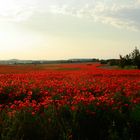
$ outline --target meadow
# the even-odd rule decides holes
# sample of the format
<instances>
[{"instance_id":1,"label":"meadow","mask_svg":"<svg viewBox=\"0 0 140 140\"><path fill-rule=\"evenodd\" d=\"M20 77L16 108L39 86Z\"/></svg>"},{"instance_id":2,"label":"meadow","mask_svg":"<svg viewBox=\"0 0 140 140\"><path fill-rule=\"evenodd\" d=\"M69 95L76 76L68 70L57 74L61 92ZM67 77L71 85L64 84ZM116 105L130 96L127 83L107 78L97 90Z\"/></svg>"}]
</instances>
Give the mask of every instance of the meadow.
<instances>
[{"instance_id":1,"label":"meadow","mask_svg":"<svg viewBox=\"0 0 140 140\"><path fill-rule=\"evenodd\" d=\"M0 140L139 140L140 138L140 70L132 70L106 69L101 68L99 63L82 63L80 64L57 64L25 65L1 65L0 68Z\"/></svg>"}]
</instances>

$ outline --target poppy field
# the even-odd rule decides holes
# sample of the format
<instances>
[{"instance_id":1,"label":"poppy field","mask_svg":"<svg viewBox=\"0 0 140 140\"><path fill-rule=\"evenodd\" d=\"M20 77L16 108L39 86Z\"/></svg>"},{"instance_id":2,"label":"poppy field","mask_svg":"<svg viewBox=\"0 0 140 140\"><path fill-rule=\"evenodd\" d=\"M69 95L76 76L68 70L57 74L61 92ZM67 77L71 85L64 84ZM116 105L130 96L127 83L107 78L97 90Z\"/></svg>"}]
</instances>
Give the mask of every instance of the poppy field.
<instances>
[{"instance_id":1,"label":"poppy field","mask_svg":"<svg viewBox=\"0 0 140 140\"><path fill-rule=\"evenodd\" d=\"M140 138L140 70L124 70L106 69L100 68L101 64L95 63L83 63L81 64L34 65L20 66L0 66L0 140L139 140Z\"/></svg>"}]
</instances>

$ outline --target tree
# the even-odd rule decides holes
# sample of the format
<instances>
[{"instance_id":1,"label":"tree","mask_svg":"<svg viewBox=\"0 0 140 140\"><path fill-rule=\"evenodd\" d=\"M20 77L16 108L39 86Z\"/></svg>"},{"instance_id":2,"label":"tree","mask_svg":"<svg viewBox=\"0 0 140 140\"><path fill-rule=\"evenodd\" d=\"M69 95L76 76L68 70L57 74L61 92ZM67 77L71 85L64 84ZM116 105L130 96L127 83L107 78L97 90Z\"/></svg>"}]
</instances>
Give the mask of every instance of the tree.
<instances>
[{"instance_id":1,"label":"tree","mask_svg":"<svg viewBox=\"0 0 140 140\"><path fill-rule=\"evenodd\" d=\"M134 50L132 51L134 52L130 52L132 53L125 55L127 56L122 57L124 56L120 55L120 65L123 69L125 66L130 66L131 65L136 66L139 70L140 68L140 52L137 48L136 46Z\"/></svg>"},{"instance_id":2,"label":"tree","mask_svg":"<svg viewBox=\"0 0 140 140\"><path fill-rule=\"evenodd\" d=\"M124 68L126 66L126 62L125 58L121 55L120 56L120 63L119 63L121 68Z\"/></svg>"},{"instance_id":3,"label":"tree","mask_svg":"<svg viewBox=\"0 0 140 140\"><path fill-rule=\"evenodd\" d=\"M133 64L136 66L137 66L138 69L140 69L140 52L137 48L136 46L135 48L131 54Z\"/></svg>"},{"instance_id":4,"label":"tree","mask_svg":"<svg viewBox=\"0 0 140 140\"><path fill-rule=\"evenodd\" d=\"M131 54L127 54L125 57L125 58L126 63L125 61L126 65L132 65L132 63Z\"/></svg>"}]
</instances>

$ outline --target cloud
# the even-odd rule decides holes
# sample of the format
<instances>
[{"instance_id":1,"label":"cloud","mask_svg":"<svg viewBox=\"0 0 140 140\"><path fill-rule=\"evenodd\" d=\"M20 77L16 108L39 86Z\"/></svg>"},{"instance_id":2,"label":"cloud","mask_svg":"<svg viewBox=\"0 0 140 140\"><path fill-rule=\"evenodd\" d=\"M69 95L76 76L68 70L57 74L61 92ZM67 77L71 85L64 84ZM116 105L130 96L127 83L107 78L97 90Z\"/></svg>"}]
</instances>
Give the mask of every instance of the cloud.
<instances>
[{"instance_id":1,"label":"cloud","mask_svg":"<svg viewBox=\"0 0 140 140\"><path fill-rule=\"evenodd\" d=\"M35 7L36 5L34 4L36 3L31 0L27 1L27 0L22 1L24 0L19 1L17 0L0 0L0 21L5 21L18 22L26 20L34 13Z\"/></svg>"},{"instance_id":2,"label":"cloud","mask_svg":"<svg viewBox=\"0 0 140 140\"><path fill-rule=\"evenodd\" d=\"M108 24L118 28L124 28L129 30L140 31L140 15L139 17L140 9L140 0L127 0L123 1L117 0L110 1L112 0L77 0L79 1L73 0L23 0L0 0L0 21L6 21L19 22L26 21L31 18L34 14L38 13L42 13L42 14L46 13L61 14L61 15L74 16L80 18L86 18L95 22L100 22L104 24Z\"/></svg>"},{"instance_id":3,"label":"cloud","mask_svg":"<svg viewBox=\"0 0 140 140\"><path fill-rule=\"evenodd\" d=\"M104 2L100 0L101 1L94 0L96 1L91 1L94 3L88 2L86 2L82 5L77 6L73 7L69 4L59 5L52 5L50 6L50 10L52 13L59 14L75 16L82 18L87 18L96 22L101 22L105 24L109 24L118 28L123 28L136 31L140 31L140 24L139 26L140 20L140 15L139 17L140 9L140 0L129 0L129 2L124 2L126 3L121 4L121 2L110 2L104 1Z\"/></svg>"},{"instance_id":4,"label":"cloud","mask_svg":"<svg viewBox=\"0 0 140 140\"><path fill-rule=\"evenodd\" d=\"M140 4L140 0L138 0L134 1L138 4Z\"/></svg>"}]
</instances>

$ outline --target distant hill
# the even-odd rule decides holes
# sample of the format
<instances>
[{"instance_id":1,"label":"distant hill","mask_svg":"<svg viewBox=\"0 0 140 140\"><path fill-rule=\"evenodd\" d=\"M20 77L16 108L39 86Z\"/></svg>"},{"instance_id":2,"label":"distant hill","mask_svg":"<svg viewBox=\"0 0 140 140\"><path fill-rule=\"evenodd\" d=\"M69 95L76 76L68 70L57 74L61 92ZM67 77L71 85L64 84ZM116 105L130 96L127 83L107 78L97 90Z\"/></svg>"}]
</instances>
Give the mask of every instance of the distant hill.
<instances>
[{"instance_id":1,"label":"distant hill","mask_svg":"<svg viewBox=\"0 0 140 140\"><path fill-rule=\"evenodd\" d=\"M0 60L0 64L44 64L59 63L75 63L90 62L96 62L100 60L94 58L90 59L89 58L85 59L86 58L82 59L84 58L80 59L82 58L77 58L75 59L61 60L22 60L16 59L4 60Z\"/></svg>"}]
</instances>

